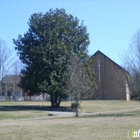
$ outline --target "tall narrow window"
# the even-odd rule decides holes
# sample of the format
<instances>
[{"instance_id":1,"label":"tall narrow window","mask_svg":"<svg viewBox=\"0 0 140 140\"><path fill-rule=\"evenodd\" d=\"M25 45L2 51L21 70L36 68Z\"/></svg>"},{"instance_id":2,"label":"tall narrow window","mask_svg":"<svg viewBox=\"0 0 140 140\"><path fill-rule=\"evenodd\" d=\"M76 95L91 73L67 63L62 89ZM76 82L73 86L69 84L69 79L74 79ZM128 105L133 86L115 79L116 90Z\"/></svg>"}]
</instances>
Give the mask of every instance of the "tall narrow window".
<instances>
[{"instance_id":1,"label":"tall narrow window","mask_svg":"<svg viewBox=\"0 0 140 140\"><path fill-rule=\"evenodd\" d=\"M97 64L98 68L98 80L100 83L100 69L101 65L100 64L100 60L98 58L98 66Z\"/></svg>"}]
</instances>

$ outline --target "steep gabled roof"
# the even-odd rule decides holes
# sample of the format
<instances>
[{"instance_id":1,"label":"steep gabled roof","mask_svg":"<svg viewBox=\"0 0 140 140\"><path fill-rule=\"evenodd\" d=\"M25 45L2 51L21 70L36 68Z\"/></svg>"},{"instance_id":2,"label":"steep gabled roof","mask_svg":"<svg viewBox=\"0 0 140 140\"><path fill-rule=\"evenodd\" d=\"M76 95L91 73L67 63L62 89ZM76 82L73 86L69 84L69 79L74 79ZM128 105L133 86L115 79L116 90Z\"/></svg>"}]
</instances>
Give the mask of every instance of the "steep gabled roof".
<instances>
[{"instance_id":1,"label":"steep gabled roof","mask_svg":"<svg viewBox=\"0 0 140 140\"><path fill-rule=\"evenodd\" d=\"M4 83L9 83L16 82L20 82L21 76L19 75L7 75L3 77L2 80Z\"/></svg>"},{"instance_id":2,"label":"steep gabled roof","mask_svg":"<svg viewBox=\"0 0 140 140\"><path fill-rule=\"evenodd\" d=\"M118 67L124 71L128 74L130 75L128 71L127 71L115 62L112 60L107 56L100 51L98 49L98 51L94 53L91 57L93 57L98 54L100 54L107 58L108 59L113 63L118 66Z\"/></svg>"}]
</instances>

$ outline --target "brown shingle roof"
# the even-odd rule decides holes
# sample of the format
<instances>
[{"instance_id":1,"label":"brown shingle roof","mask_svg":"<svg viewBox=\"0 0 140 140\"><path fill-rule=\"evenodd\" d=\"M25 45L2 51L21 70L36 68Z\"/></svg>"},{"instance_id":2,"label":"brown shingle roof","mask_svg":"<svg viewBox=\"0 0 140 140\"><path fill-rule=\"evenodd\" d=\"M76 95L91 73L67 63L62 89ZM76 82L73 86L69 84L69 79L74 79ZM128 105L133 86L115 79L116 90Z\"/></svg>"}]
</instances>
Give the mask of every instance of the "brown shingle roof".
<instances>
[{"instance_id":1,"label":"brown shingle roof","mask_svg":"<svg viewBox=\"0 0 140 140\"><path fill-rule=\"evenodd\" d=\"M14 82L19 83L21 78L21 76L19 75L7 75L2 78L2 82L6 83L10 83Z\"/></svg>"}]
</instances>

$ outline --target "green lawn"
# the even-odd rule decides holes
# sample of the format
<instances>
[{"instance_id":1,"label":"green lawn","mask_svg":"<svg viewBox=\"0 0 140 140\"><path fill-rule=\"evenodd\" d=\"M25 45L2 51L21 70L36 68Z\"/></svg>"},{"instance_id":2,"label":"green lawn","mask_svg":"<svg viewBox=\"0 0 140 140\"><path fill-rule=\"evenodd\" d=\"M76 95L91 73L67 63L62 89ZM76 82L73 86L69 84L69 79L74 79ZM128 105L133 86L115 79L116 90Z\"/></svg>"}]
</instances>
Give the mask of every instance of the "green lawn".
<instances>
[{"instance_id":1,"label":"green lawn","mask_svg":"<svg viewBox=\"0 0 140 140\"><path fill-rule=\"evenodd\" d=\"M81 105L82 105L82 112L88 112L87 114L91 112L98 113L97 115L93 114L76 118L74 117L54 117L48 116L47 111L31 111L33 110L27 111L0 111L0 139L3 140L60 140L70 140L68 139L77 140L128 140L127 135L128 130L134 129L135 130L140 130L140 108L140 102L132 101L129 102L125 101L83 101ZM34 105L47 106L51 104L48 102L0 102L0 106L7 105ZM69 107L72 102L62 102L60 106L65 106ZM108 111L113 111L110 113L105 113ZM138 109L136 110L130 110L132 109ZM116 110L118 112L112 112ZM133 138L136 139L138 138Z\"/></svg>"}]
</instances>

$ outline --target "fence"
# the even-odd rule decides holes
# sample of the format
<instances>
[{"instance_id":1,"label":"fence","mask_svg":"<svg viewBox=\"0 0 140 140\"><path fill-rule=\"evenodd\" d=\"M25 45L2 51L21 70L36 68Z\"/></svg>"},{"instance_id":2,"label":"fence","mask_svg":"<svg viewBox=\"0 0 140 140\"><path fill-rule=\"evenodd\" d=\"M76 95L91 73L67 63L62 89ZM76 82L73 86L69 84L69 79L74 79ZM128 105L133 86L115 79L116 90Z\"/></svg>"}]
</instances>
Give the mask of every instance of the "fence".
<instances>
[{"instance_id":1,"label":"fence","mask_svg":"<svg viewBox=\"0 0 140 140\"><path fill-rule=\"evenodd\" d=\"M40 95L28 96L23 96L21 97L13 95L14 96L0 96L0 101L49 101L50 100L50 96L46 96L44 97Z\"/></svg>"}]
</instances>

